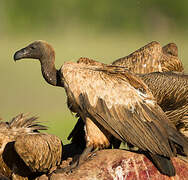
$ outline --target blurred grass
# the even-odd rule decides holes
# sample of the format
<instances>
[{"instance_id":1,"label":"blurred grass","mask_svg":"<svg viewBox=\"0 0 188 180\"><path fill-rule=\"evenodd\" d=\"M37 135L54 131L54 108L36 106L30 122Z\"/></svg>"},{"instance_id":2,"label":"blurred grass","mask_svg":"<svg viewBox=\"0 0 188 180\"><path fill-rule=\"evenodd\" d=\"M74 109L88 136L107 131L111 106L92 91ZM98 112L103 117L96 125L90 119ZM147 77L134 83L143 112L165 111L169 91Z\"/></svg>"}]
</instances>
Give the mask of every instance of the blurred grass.
<instances>
[{"instance_id":1,"label":"blurred grass","mask_svg":"<svg viewBox=\"0 0 188 180\"><path fill-rule=\"evenodd\" d=\"M59 68L66 61L75 61L80 57L89 57L98 60L102 62L109 63L118 58L127 55L142 46L153 40L159 41L163 45L173 41L179 46L179 55L187 70L188 64L187 57L188 59L188 39L186 35L182 33L172 34L142 34L136 33L128 34L116 32L117 33L109 33L97 34L90 29L84 29L72 28L61 34L60 32L46 33L40 32L36 34L32 34L28 32L24 34L19 34L16 36L12 34L8 34L1 38L0 49L1 49L0 72L1 73L0 80L1 84L0 103L0 116L5 120L9 120L14 116L22 112L29 112L33 115L36 115L40 117L40 121L49 126L48 132L55 134L62 138L63 142L67 142L66 138L76 122L76 118L71 114L66 105L66 100L64 88L54 87L46 83L42 76L39 62L36 60L26 60L15 62L13 60L13 55L15 51L27 45L33 41L40 39L45 40L52 44L56 52L56 67Z\"/></svg>"}]
</instances>

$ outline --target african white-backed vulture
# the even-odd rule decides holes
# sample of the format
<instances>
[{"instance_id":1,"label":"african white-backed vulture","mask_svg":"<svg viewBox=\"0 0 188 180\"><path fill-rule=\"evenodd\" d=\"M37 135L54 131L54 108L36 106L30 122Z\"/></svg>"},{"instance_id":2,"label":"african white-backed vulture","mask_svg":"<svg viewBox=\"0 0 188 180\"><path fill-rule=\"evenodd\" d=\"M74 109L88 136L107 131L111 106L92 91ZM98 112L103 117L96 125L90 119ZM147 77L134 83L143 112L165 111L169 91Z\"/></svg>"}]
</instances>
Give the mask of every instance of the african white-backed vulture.
<instances>
[{"instance_id":1,"label":"african white-backed vulture","mask_svg":"<svg viewBox=\"0 0 188 180\"><path fill-rule=\"evenodd\" d=\"M88 149L97 148L105 148L109 146L110 139L111 135L124 142L128 142L141 149L144 151L149 151L151 156L154 156L153 161L159 163L159 169L164 173L170 174L167 169L161 166L163 164L160 160L164 161L168 160L163 157L171 157L176 155L174 143L178 144L180 141L175 138L181 138L185 143L184 145L186 150L187 140L179 133L176 130L170 123L167 117L157 104L148 88L139 78L123 68L111 66L105 66L86 65L83 63L65 63L62 68L64 84L69 101L72 102L73 111L78 113L86 123L86 145ZM93 122L101 131L96 134L97 130L90 128Z\"/></svg>"}]
</instances>

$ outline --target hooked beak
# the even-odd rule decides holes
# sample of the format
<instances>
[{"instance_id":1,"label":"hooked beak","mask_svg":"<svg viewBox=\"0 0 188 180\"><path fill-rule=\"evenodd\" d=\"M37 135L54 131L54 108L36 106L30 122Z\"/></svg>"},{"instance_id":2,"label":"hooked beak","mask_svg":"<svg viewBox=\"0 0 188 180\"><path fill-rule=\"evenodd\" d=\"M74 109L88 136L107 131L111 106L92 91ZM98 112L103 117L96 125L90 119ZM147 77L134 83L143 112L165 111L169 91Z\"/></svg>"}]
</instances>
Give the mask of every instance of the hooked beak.
<instances>
[{"instance_id":1,"label":"hooked beak","mask_svg":"<svg viewBox=\"0 0 188 180\"><path fill-rule=\"evenodd\" d=\"M28 56L28 52L27 48L24 48L20 50L15 53L13 57L14 58L14 62L15 61L19 60L23 58L28 58L27 54Z\"/></svg>"}]
</instances>

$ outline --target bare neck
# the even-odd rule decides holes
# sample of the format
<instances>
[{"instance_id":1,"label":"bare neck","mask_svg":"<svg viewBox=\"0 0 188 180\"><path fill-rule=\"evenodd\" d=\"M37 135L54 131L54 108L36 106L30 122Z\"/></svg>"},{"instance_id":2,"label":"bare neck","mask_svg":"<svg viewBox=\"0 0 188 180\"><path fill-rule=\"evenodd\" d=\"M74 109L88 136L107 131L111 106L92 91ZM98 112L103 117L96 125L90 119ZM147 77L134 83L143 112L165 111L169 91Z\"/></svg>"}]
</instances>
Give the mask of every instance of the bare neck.
<instances>
[{"instance_id":1,"label":"bare neck","mask_svg":"<svg viewBox=\"0 0 188 180\"><path fill-rule=\"evenodd\" d=\"M59 72L55 67L55 63L54 65L55 59L55 55L56 54L52 53L45 56L41 56L43 57L40 59L41 64L41 68L42 74L44 78L47 82L48 83L54 86L62 86L61 80Z\"/></svg>"}]
</instances>

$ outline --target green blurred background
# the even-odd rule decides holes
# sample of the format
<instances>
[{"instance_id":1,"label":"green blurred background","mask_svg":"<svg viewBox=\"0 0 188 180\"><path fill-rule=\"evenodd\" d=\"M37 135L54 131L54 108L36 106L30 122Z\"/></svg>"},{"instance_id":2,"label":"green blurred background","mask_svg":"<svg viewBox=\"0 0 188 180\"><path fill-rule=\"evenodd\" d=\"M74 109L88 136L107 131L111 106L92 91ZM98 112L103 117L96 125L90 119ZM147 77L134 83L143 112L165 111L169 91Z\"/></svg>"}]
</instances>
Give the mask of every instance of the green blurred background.
<instances>
[{"instance_id":1,"label":"green blurred background","mask_svg":"<svg viewBox=\"0 0 188 180\"><path fill-rule=\"evenodd\" d=\"M58 69L66 61L75 61L80 57L89 57L104 62L109 63L118 58L127 55L137 49L153 40L160 42L162 46L170 42L175 42L179 48L179 56L182 60L186 68L188 68L187 57L188 59L188 25L187 21L188 17L188 0L183 0L179 1L175 0L147 0L143 1L139 0L124 1L116 0L97 0L93 1L85 0L44 0L46 1L34 0L30 1L22 0L11 1L5 0L0 0L0 53L1 57L0 64L0 74L1 89L0 98L0 116L4 120L9 120L14 116L22 112L29 112L33 115L39 116L41 121L49 126L49 132L60 136L65 143L66 138L76 122L76 118L71 114L66 105L66 101L64 89L51 86L45 82L41 74L40 65L38 61L29 60L14 62L12 57L15 51L27 45L33 41L41 39L47 41L52 44L56 52L56 65Z\"/></svg>"}]
</instances>

